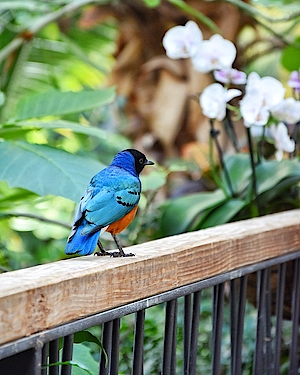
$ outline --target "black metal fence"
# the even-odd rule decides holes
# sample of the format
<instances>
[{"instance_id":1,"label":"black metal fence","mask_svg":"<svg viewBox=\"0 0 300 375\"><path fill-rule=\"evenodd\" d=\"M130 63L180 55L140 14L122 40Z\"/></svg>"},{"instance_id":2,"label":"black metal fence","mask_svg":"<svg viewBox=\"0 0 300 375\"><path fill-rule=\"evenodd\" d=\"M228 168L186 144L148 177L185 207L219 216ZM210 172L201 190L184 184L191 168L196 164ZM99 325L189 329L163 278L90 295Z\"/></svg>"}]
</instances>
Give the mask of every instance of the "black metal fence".
<instances>
[{"instance_id":1,"label":"black metal fence","mask_svg":"<svg viewBox=\"0 0 300 375\"><path fill-rule=\"evenodd\" d=\"M139 375L154 374L161 375L182 374L186 375L231 374L276 375L280 374L295 375L300 373L299 364L300 272L300 251L248 266L141 300L79 320L0 346L0 375L56 375L85 374L116 375L126 374ZM74 346L74 334L98 325L102 350L94 355L98 362L97 370L86 369L75 367L71 360ZM161 308L157 313L164 314L164 322L161 328L161 341L150 345L145 345L152 337L145 337L145 326L148 312L160 304ZM120 363L125 362L120 329L123 320L130 314L134 314L133 340L131 353L125 360L129 363L127 370L120 370ZM247 334L248 347L245 341L247 326L245 310L250 305L253 327ZM159 363L149 365L146 359L151 358L154 345L158 345ZM210 331L208 342L201 341L202 330ZM207 324L209 318L211 322L208 328L201 323ZM202 350L205 344L206 350Z\"/></svg>"}]
</instances>

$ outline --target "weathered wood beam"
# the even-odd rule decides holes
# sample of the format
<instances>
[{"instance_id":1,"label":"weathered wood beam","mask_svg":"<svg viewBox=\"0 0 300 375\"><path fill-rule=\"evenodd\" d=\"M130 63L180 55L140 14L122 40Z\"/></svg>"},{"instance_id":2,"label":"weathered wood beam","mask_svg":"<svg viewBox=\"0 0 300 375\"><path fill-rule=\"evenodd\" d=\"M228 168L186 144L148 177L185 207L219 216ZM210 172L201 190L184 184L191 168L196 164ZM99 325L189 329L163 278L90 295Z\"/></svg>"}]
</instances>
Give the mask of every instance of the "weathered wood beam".
<instances>
[{"instance_id":1,"label":"weathered wood beam","mask_svg":"<svg viewBox=\"0 0 300 375\"><path fill-rule=\"evenodd\" d=\"M182 286L248 265L295 251L300 249L300 209L286 212L228 224L162 239L127 248L126 252L133 252L137 256L126 258L115 258L90 256L71 259L11 272L0 275L0 344L83 317Z\"/></svg>"}]
</instances>

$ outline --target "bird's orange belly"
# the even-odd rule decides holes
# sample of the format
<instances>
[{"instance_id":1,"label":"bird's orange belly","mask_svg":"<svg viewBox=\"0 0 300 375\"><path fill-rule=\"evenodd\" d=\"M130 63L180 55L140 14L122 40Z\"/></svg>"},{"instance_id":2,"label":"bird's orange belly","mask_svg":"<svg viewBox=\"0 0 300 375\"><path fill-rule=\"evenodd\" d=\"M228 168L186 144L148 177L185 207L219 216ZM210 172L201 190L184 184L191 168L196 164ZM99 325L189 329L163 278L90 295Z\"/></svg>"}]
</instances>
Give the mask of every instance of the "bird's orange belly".
<instances>
[{"instance_id":1,"label":"bird's orange belly","mask_svg":"<svg viewBox=\"0 0 300 375\"><path fill-rule=\"evenodd\" d=\"M106 231L109 232L113 234L117 234L121 232L131 223L135 216L138 206L135 206L131 211L122 218L115 222L109 225Z\"/></svg>"}]
</instances>

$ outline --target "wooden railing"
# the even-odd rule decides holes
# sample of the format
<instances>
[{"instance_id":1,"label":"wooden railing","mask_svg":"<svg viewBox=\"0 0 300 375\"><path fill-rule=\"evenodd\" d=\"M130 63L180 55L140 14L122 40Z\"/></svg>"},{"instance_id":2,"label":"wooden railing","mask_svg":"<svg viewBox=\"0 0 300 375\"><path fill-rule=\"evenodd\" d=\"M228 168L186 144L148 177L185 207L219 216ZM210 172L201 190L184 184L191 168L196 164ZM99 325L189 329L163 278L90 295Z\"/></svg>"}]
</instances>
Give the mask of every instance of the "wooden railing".
<instances>
[{"instance_id":1,"label":"wooden railing","mask_svg":"<svg viewBox=\"0 0 300 375\"><path fill-rule=\"evenodd\" d=\"M135 253L135 257L115 258L90 256L71 259L6 273L0 275L0 359L1 357L1 344L7 346L10 342L89 316L185 286L193 283L259 263L269 259L293 253L300 250L300 209L228 224L162 239L127 248L126 251Z\"/></svg>"}]
</instances>

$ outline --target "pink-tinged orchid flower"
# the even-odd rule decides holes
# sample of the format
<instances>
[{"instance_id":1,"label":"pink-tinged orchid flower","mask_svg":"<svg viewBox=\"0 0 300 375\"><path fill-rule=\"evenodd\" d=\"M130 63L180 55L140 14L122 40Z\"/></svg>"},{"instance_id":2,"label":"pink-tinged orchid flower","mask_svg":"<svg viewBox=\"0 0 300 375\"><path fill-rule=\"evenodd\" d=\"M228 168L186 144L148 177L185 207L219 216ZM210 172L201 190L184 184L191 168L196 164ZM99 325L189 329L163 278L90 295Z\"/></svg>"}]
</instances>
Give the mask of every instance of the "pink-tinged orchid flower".
<instances>
[{"instance_id":1,"label":"pink-tinged orchid flower","mask_svg":"<svg viewBox=\"0 0 300 375\"><path fill-rule=\"evenodd\" d=\"M209 40L203 41L200 49L199 49L197 54L192 57L192 62L195 69L200 72L205 73L214 70L226 69L231 68L233 62L236 56L236 48L232 42L223 38L220 34L214 34Z\"/></svg>"},{"instance_id":2,"label":"pink-tinged orchid flower","mask_svg":"<svg viewBox=\"0 0 300 375\"><path fill-rule=\"evenodd\" d=\"M300 92L300 79L299 72L297 71L293 71L290 76L290 78L288 82L288 85L295 90L295 91Z\"/></svg>"},{"instance_id":3,"label":"pink-tinged orchid flower","mask_svg":"<svg viewBox=\"0 0 300 375\"><path fill-rule=\"evenodd\" d=\"M205 88L202 93L199 100L204 115L212 119L216 119L220 121L224 119L226 115L226 103L232 99L242 94L241 90L233 89L228 90L218 83L213 83Z\"/></svg>"},{"instance_id":4,"label":"pink-tinged orchid flower","mask_svg":"<svg viewBox=\"0 0 300 375\"><path fill-rule=\"evenodd\" d=\"M194 21L188 21L185 26L176 26L168 30L165 35L162 42L164 48L165 48L167 56L172 59L186 58L190 58L194 56L198 51L201 46L203 40L203 36L201 31L198 26Z\"/></svg>"},{"instance_id":5,"label":"pink-tinged orchid flower","mask_svg":"<svg viewBox=\"0 0 300 375\"><path fill-rule=\"evenodd\" d=\"M238 85L245 84L247 80L246 73L243 72L233 68L228 68L230 69L217 70L213 72L214 76L217 81L222 83L227 84L233 83Z\"/></svg>"},{"instance_id":6,"label":"pink-tinged orchid flower","mask_svg":"<svg viewBox=\"0 0 300 375\"><path fill-rule=\"evenodd\" d=\"M290 139L286 125L281 122L277 124L279 125L272 124L269 129L269 132L271 136L275 141L275 145L276 151L275 156L278 161L282 160L284 151L289 153L294 151L295 149L295 144L294 140Z\"/></svg>"}]
</instances>

